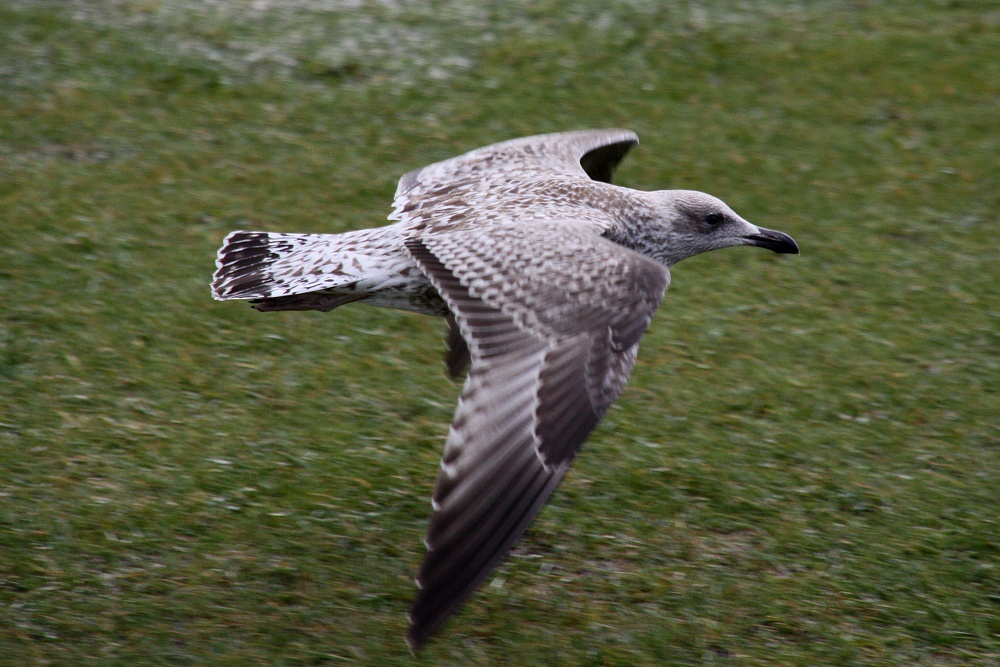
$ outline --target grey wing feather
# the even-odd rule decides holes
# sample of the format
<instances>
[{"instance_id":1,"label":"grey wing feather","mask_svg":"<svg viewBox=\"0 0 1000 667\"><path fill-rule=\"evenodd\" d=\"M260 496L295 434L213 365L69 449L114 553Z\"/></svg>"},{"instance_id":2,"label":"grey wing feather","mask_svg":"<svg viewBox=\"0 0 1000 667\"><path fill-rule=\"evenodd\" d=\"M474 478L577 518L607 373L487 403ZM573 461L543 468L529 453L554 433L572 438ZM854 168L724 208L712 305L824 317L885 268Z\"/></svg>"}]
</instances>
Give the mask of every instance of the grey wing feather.
<instances>
[{"instance_id":1,"label":"grey wing feather","mask_svg":"<svg viewBox=\"0 0 1000 667\"><path fill-rule=\"evenodd\" d=\"M427 542L428 552L417 579L421 589L411 609L410 643L419 647L465 600L517 542L557 484L582 444L624 385L635 358L638 340L668 286L669 273L665 267L570 223L554 223L543 228L529 224L493 225L490 229L424 236L407 241L408 251L448 303L473 360L453 421L435 490ZM592 258L591 270L580 266L580 256ZM543 243L554 247L550 252L536 252Z\"/></svg>"},{"instance_id":2,"label":"grey wing feather","mask_svg":"<svg viewBox=\"0 0 1000 667\"><path fill-rule=\"evenodd\" d=\"M453 316L449 315L446 318L448 329L448 335L446 341L448 351L445 360L446 370L449 377L454 380L460 379L467 370L471 362L470 352L458 325Z\"/></svg>"},{"instance_id":3,"label":"grey wing feather","mask_svg":"<svg viewBox=\"0 0 1000 667\"><path fill-rule=\"evenodd\" d=\"M528 172L571 175L610 183L613 171L624 156L638 141L637 135L630 130L607 129L565 132L525 137L490 145L407 173L399 180L394 201L395 210L389 219L406 221L408 213L427 199L432 200L506 179L515 174L521 176Z\"/></svg>"}]
</instances>

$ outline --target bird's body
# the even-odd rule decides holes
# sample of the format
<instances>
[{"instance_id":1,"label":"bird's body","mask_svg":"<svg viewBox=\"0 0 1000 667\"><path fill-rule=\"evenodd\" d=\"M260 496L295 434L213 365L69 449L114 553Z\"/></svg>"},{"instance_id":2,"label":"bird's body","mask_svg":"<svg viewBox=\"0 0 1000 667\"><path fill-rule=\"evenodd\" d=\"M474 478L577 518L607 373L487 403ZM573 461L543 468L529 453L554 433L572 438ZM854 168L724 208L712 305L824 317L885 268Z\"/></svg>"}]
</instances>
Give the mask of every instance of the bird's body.
<instances>
[{"instance_id":1,"label":"bird's body","mask_svg":"<svg viewBox=\"0 0 1000 667\"><path fill-rule=\"evenodd\" d=\"M640 196L649 194L593 180L580 167L570 168L572 157L563 153L589 148L589 142L621 142L619 158L635 142L633 133L622 131L563 133L564 142L552 142L557 151L550 161L539 160L539 137L529 137L487 147L410 173L401 178L390 218L396 224L340 234L290 234L236 231L224 241L224 253L241 252L239 266L230 261L233 272L216 277L214 287L217 297L264 299L260 310L315 309L308 299L332 301L364 295L368 305L410 310L433 315L447 314L445 306L403 245L407 239L425 232L439 233L483 228L497 221L545 223L572 215L573 221L602 235L622 222L650 214ZM268 263L248 262L247 251L267 251ZM267 278L246 270L248 264L267 270ZM564 140L578 133L578 147ZM220 268L228 262L222 254Z\"/></svg>"},{"instance_id":2,"label":"bird's body","mask_svg":"<svg viewBox=\"0 0 1000 667\"><path fill-rule=\"evenodd\" d=\"M624 386L636 358L638 342L670 281L669 266L699 252L735 245L755 245L781 252L798 252L788 236L749 224L712 196L690 191L641 192L610 184L613 169L638 138L625 130L600 130L528 137L490 146L408 173L400 179L389 226L334 235L233 231L220 250L212 292L217 299L253 299L259 310L328 310L353 301L447 317L450 327L448 367L453 376L470 367L446 444L432 503L433 511L426 541L429 550L417 579L421 589L411 611L410 642L419 647L473 591L518 540L555 487L589 433Z\"/></svg>"}]
</instances>

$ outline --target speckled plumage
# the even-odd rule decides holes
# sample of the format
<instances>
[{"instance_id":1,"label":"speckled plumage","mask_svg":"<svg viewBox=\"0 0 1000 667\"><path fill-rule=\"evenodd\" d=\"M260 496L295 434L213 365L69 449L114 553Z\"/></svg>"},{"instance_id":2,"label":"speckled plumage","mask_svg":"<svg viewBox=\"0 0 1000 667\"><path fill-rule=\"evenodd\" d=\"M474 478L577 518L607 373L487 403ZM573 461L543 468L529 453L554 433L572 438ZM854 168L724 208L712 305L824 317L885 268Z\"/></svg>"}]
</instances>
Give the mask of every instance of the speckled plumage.
<instances>
[{"instance_id":1,"label":"speckled plumage","mask_svg":"<svg viewBox=\"0 0 1000 667\"><path fill-rule=\"evenodd\" d=\"M394 225L339 234L289 234L235 231L224 240L213 285L213 295L219 299L258 299L260 310L308 309L314 297L340 305L335 297L351 298L363 293L369 304L441 315L445 305L428 292L430 285L404 248L405 239L424 233L445 233L465 228L479 229L495 221L541 221L569 217L581 224L588 223L601 234L614 224L616 217L638 205L627 196L634 191L610 186L603 188L580 167L580 157L594 151L604 157L591 171L610 180L610 168L638 141L634 133L620 129L527 137L487 147L410 172L400 179L389 220L399 221ZM570 202L578 205L568 210Z\"/></svg>"},{"instance_id":2,"label":"speckled plumage","mask_svg":"<svg viewBox=\"0 0 1000 667\"><path fill-rule=\"evenodd\" d=\"M354 301L448 317L450 327L448 369L455 376L471 364L445 446L426 541L428 552L417 579L420 590L411 610L410 644L419 648L462 603L516 543L555 487L583 443L628 380L641 338L670 281L669 266L694 254L726 246L757 245L779 252L798 252L788 236L749 224L716 198L693 191L643 192L611 185L612 171L638 138L626 130L598 130L527 137L490 146L406 174L399 181L389 226L334 235L233 231L220 250L212 289L216 299L253 299L258 310L329 309Z\"/></svg>"}]
</instances>

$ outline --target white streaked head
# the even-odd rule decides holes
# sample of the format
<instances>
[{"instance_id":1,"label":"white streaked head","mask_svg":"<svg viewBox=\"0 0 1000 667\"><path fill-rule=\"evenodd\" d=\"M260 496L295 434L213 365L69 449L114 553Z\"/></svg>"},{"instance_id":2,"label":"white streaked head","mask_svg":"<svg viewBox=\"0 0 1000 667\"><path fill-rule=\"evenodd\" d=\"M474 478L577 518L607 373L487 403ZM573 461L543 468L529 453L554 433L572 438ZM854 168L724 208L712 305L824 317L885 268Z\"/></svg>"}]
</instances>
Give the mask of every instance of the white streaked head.
<instances>
[{"instance_id":1,"label":"white streaked head","mask_svg":"<svg viewBox=\"0 0 1000 667\"><path fill-rule=\"evenodd\" d=\"M668 190L648 193L659 223L639 233L647 237L638 250L669 266L689 257L709 251L726 247L747 245L765 248L778 253L798 253L798 247L792 238L786 234L757 226L745 220L719 199L701 192L684 190Z\"/></svg>"}]
</instances>

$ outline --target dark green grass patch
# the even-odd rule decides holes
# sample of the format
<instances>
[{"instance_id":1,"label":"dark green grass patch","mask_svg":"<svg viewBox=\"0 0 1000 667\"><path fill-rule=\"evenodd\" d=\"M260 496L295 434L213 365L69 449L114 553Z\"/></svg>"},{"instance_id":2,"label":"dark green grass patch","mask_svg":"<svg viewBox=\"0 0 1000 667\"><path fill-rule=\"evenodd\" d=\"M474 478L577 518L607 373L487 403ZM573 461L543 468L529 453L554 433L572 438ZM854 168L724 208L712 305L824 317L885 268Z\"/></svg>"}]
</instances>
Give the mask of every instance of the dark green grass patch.
<instances>
[{"instance_id":1,"label":"dark green grass patch","mask_svg":"<svg viewBox=\"0 0 1000 667\"><path fill-rule=\"evenodd\" d=\"M0 665L210 664L991 665L1000 660L1000 290L998 286L1000 14L990 2L794 3L506 3L385 4L138 2L15 2L0 7L0 492ZM750 220L791 233L803 248L799 258L733 249L683 262L643 344L634 378L522 545L419 659L401 642L439 453L458 391L442 374L442 322L354 305L332 313L263 313L208 297L216 246L231 228L336 232L382 224L399 174L489 142L531 133L606 126L633 127L643 141L621 168L618 182L637 188L694 188L717 194Z\"/></svg>"}]
</instances>

